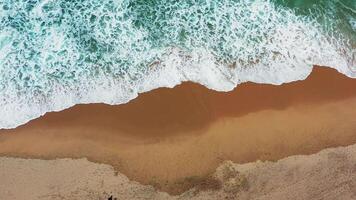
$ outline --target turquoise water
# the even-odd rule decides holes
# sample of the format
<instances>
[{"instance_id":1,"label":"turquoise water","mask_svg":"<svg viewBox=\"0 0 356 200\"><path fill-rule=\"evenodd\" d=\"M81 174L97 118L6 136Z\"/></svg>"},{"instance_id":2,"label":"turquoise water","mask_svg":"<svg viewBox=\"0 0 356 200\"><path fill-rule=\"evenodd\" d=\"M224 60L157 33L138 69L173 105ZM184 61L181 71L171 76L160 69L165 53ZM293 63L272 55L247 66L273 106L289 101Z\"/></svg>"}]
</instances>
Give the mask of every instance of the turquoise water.
<instances>
[{"instance_id":1,"label":"turquoise water","mask_svg":"<svg viewBox=\"0 0 356 200\"><path fill-rule=\"evenodd\" d=\"M276 4L281 5L294 10L298 15L307 16L314 18L317 22L321 24L325 31L333 32L336 28L355 44L356 40L356 1L352 0L289 0L275 0Z\"/></svg>"},{"instance_id":2,"label":"turquoise water","mask_svg":"<svg viewBox=\"0 0 356 200\"><path fill-rule=\"evenodd\" d=\"M269 0L252 1L247 0L84 0L0 0L0 127L5 128L16 126L49 111L60 110L78 103L87 103L102 102L113 104L124 103L136 97L138 93L162 86L171 87L183 81L196 81L212 89L228 91L241 82L250 81L277 84L305 78L309 73L313 64L328 65L351 77L355 77L356 15L356 3L352 0Z\"/></svg>"}]
</instances>

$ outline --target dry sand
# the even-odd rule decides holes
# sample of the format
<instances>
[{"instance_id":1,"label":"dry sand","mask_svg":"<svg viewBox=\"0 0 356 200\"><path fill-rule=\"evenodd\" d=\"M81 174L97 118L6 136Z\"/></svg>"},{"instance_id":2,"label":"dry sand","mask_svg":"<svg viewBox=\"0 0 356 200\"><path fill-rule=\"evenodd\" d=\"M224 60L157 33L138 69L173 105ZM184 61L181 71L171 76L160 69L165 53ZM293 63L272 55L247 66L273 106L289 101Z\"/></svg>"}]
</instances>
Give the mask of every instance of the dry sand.
<instances>
[{"instance_id":1,"label":"dry sand","mask_svg":"<svg viewBox=\"0 0 356 200\"><path fill-rule=\"evenodd\" d=\"M190 190L177 196L172 196L166 193L157 191L151 186L145 186L129 180L126 176L120 173L116 173L112 167L108 165L89 162L85 159L73 160L74 159L40 160L0 157L0 199L23 200L71 200L78 199L93 200L122 199L141 200L146 199L169 200L183 200L187 199L198 200L236 199L241 200L278 200L282 199L297 200L356 200L356 145L334 149L328 149L316 154L307 156L293 156L274 162L257 162L239 165L229 161L220 165L213 175Z\"/></svg>"},{"instance_id":2,"label":"dry sand","mask_svg":"<svg viewBox=\"0 0 356 200\"><path fill-rule=\"evenodd\" d=\"M328 147L344 146L356 143L356 84L356 80L348 78L332 69L316 67L307 80L290 83L279 86L249 83L239 85L233 92L223 93L209 90L197 84L185 83L172 89L163 88L142 94L136 99L124 105L112 106L99 104L93 105L81 105L56 113L50 113L25 125L12 130L0 130L0 156L7 156L48 159L61 158L80 158L85 157L92 161L109 164L133 180L176 194L191 188L210 174L226 159L239 163L251 162L257 160L275 160L292 155L314 153Z\"/></svg>"}]
</instances>

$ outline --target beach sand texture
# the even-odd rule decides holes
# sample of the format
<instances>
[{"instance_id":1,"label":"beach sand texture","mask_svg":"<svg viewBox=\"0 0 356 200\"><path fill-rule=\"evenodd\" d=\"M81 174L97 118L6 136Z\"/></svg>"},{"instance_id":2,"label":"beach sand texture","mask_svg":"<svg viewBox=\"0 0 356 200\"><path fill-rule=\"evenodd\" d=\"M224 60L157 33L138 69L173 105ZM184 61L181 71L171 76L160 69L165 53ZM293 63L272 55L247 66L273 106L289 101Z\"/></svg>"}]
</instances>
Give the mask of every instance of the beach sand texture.
<instances>
[{"instance_id":1,"label":"beach sand texture","mask_svg":"<svg viewBox=\"0 0 356 200\"><path fill-rule=\"evenodd\" d=\"M187 199L196 200L236 199L243 200L269 200L282 199L305 200L351 200L356 198L356 145L324 150L316 154L305 156L293 156L274 162L256 162L239 165L229 161L224 162L218 167L210 178L206 179L188 191L175 197L166 193L155 190L152 186L146 186L129 180L126 176L119 172L115 172L113 168L108 165L89 162L85 159L72 159L40 160L13 158L0 157L0 177L3 184L0 184L0 199L25 200L46 200L77 199L94 200L123 199L141 200L145 199L170 200L178 199L183 200Z\"/></svg>"},{"instance_id":2,"label":"beach sand texture","mask_svg":"<svg viewBox=\"0 0 356 200\"><path fill-rule=\"evenodd\" d=\"M291 155L315 153L326 148L356 144L356 81L345 76L332 69L315 67L312 73L306 80L283 84L279 86L253 83L245 83L238 86L231 92L215 92L195 83L184 83L172 89L162 88L141 94L139 97L124 105L111 106L102 104L78 105L64 111L50 113L15 129L7 130L0 130L0 156L47 159L64 158L86 158L90 161L109 164L132 180L145 184L150 184L163 191L167 191L172 194L178 194L198 184L191 180L198 177L209 177L224 160L231 160L236 163L244 163L259 160L277 160Z\"/></svg>"}]
</instances>

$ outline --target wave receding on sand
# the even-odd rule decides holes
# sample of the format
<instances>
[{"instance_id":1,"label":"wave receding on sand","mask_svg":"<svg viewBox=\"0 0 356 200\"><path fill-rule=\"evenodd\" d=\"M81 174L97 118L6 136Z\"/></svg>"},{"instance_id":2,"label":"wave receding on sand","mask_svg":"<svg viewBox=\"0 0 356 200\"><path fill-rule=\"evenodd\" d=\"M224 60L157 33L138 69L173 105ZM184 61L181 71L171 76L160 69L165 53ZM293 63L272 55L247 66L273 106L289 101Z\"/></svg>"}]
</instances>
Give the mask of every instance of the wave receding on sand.
<instances>
[{"instance_id":1,"label":"wave receding on sand","mask_svg":"<svg viewBox=\"0 0 356 200\"><path fill-rule=\"evenodd\" d=\"M211 172L224 160L232 160L239 163L250 162L257 160L275 160L292 155L314 153L325 148L350 145L356 142L355 129L355 121L356 111L352 108L356 106L355 94L356 80L345 76L330 68L316 67L310 76L305 80L276 86L266 84L244 83L230 92L218 92L193 83L185 83L172 89L162 88L145 93L128 103L115 106L100 104L81 105L59 112L50 113L29 123L14 129L0 131L0 155L7 156L48 159L69 157L74 158L86 157L91 161L110 164L133 180L148 184L153 181L156 188L173 193L179 193L190 188L189 182L184 181L186 177L203 176Z\"/></svg>"},{"instance_id":2,"label":"wave receding on sand","mask_svg":"<svg viewBox=\"0 0 356 200\"><path fill-rule=\"evenodd\" d=\"M82 3L62 1L25 2L14 4L9 1L4 1L4 6L0 6L1 27L0 38L0 97L0 129L14 128L48 112L62 110L77 104L102 103L114 105L127 103L142 93L161 87L172 87L186 81L198 83L216 91L231 91L238 85L245 82L280 84L304 79L310 74L313 65L330 66L351 78L356 78L355 42L351 34L343 33L343 28L349 22L333 18L341 13L350 19L354 19L354 13L335 1L321 2L323 9L306 16L297 14L297 10L279 5L274 1L213 1L207 4L190 5L188 0L169 6L162 1L153 1L152 5L139 1L98 1L92 0ZM319 13L328 21L318 22ZM150 12L158 9L163 12ZM154 15L157 21L152 22Z\"/></svg>"}]
</instances>

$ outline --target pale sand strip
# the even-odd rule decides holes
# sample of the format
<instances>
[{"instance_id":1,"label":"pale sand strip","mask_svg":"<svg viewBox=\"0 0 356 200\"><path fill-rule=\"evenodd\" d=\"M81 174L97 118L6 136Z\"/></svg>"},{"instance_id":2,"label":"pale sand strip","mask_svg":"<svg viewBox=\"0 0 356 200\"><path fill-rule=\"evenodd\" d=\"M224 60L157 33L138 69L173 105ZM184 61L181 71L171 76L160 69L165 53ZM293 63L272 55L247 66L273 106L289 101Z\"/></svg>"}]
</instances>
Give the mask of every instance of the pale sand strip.
<instances>
[{"instance_id":1,"label":"pale sand strip","mask_svg":"<svg viewBox=\"0 0 356 200\"><path fill-rule=\"evenodd\" d=\"M111 196L118 199L160 199L164 200L177 199L207 200L226 199L253 200L274 200L278 199L301 200L351 200L356 199L356 145L324 150L316 154L305 156L293 156L274 162L255 162L241 165L230 162L224 162L211 177L190 190L178 196L170 196L169 194L157 191L151 186L145 186L130 180L121 173L115 173L114 169L109 165L93 163L83 159L72 159L40 160L0 157L0 199L23 200L72 200L76 199L95 200L106 200ZM165 160L160 162L164 164Z\"/></svg>"},{"instance_id":2,"label":"pale sand strip","mask_svg":"<svg viewBox=\"0 0 356 200\"><path fill-rule=\"evenodd\" d=\"M176 194L192 187L197 176L204 177L215 170L223 160L232 160L239 163L250 162L260 159L276 160L290 155L314 153L325 148L356 143L356 84L356 80L350 79L332 69L316 68L307 80L277 86L249 83L241 85L230 93L219 93L191 83L187 83L172 89L163 88L143 94L128 104L116 106L98 105L82 105L57 113L51 113L14 130L0 131L0 155L48 159L59 158L79 158L86 157L90 160L111 165L131 179L147 184L152 184L161 189Z\"/></svg>"}]
</instances>

